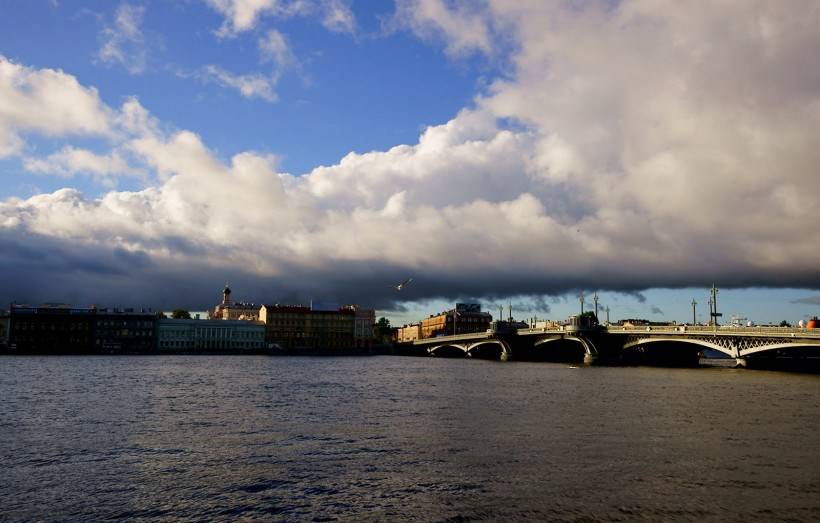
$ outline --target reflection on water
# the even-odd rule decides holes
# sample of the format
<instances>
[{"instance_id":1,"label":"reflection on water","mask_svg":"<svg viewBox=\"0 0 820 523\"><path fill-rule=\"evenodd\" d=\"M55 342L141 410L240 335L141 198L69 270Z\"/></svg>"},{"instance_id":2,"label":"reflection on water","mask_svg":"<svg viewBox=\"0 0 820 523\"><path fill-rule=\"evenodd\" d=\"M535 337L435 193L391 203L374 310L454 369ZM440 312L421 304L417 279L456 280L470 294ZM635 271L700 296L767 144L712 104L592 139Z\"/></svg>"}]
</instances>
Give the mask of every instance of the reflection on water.
<instances>
[{"instance_id":1,"label":"reflection on water","mask_svg":"<svg viewBox=\"0 0 820 523\"><path fill-rule=\"evenodd\" d=\"M690 369L581 367L544 363L517 363L389 357L355 358L169 357L0 357L0 454L3 466L0 493L1 520L185 519L344 520L550 519L753 520L820 519L820 376L716 368Z\"/></svg>"}]
</instances>

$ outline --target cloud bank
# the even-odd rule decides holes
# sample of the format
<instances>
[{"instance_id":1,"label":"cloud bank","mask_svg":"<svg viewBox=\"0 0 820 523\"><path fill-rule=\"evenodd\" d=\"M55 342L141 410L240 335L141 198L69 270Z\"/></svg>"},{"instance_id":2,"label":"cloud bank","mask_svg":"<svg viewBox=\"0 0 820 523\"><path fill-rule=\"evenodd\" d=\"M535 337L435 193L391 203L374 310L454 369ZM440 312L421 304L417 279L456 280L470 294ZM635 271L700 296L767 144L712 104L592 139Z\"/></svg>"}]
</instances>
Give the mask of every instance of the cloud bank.
<instances>
[{"instance_id":1,"label":"cloud bank","mask_svg":"<svg viewBox=\"0 0 820 523\"><path fill-rule=\"evenodd\" d=\"M247 300L270 301L324 297L388 308L399 298L391 285L412 275L415 281L400 300L466 296L536 296L586 287L631 292L647 288L706 285L820 287L820 234L815 226L820 195L820 69L811 66L820 47L820 13L811 2L723 2L706 9L693 3L644 1L572 3L497 0L475 3L422 0L401 3L396 16L413 16L405 27L423 36L442 39L447 53L508 53L512 69L449 121L423 130L417 143L350 155L302 175L278 172L276 158L248 150L222 162L193 130L166 130L134 99L115 109L100 102L95 90L63 72L0 61L0 154L18 154L28 134L112 136L112 148L101 170L119 158L132 158L152 176L144 191L111 191L96 200L70 189L0 203L0 231L8 248L0 259L3 274L14 274L8 298L58 301L65 294L88 303L125 295L159 306L200 300L190 306L214 301L215 288L228 278ZM226 14L226 32L250 27L274 2L209 2ZM54 283L47 289L33 285L47 276Z\"/></svg>"}]
</instances>

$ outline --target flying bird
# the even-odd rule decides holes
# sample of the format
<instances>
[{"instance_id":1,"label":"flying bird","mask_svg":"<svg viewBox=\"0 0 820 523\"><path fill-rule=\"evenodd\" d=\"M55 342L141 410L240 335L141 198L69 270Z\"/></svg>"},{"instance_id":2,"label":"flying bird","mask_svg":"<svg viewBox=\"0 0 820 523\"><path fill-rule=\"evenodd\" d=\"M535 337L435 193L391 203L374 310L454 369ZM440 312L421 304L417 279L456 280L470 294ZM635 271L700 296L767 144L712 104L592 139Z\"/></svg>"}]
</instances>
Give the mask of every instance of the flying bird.
<instances>
[{"instance_id":1,"label":"flying bird","mask_svg":"<svg viewBox=\"0 0 820 523\"><path fill-rule=\"evenodd\" d=\"M413 278L409 278L395 286L398 291L404 290L402 289L414 280L413 279Z\"/></svg>"}]
</instances>

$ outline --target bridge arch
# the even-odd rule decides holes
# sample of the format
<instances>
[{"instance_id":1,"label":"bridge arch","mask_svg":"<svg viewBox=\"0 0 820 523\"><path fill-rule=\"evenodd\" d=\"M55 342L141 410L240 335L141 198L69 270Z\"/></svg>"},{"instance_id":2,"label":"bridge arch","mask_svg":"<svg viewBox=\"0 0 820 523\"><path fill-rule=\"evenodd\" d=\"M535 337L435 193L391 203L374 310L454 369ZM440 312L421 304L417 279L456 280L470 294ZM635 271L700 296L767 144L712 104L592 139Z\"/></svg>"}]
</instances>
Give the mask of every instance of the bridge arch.
<instances>
[{"instance_id":1,"label":"bridge arch","mask_svg":"<svg viewBox=\"0 0 820 523\"><path fill-rule=\"evenodd\" d=\"M429 348L428 353L433 356L444 357L466 357L468 353L467 346L453 343L444 343L444 344Z\"/></svg>"},{"instance_id":2,"label":"bridge arch","mask_svg":"<svg viewBox=\"0 0 820 523\"><path fill-rule=\"evenodd\" d=\"M494 345L498 347L498 351L497 358L500 359L505 360L509 359L512 353L511 347L506 341L498 339L488 339L473 343L467 346L466 351L467 355L474 356L478 356L479 349L483 347Z\"/></svg>"},{"instance_id":3,"label":"bridge arch","mask_svg":"<svg viewBox=\"0 0 820 523\"><path fill-rule=\"evenodd\" d=\"M820 356L820 344L793 342L787 342L785 343L780 343L768 345L763 345L756 347L740 350L740 356L745 357L754 354L784 349L802 349L811 348L816 350L818 356Z\"/></svg>"},{"instance_id":4,"label":"bridge arch","mask_svg":"<svg viewBox=\"0 0 820 523\"><path fill-rule=\"evenodd\" d=\"M594 343L584 337L568 335L555 335L546 337L536 340L532 347L532 351L528 357L536 361L544 361L558 363L577 363L594 361L598 355L598 351Z\"/></svg>"},{"instance_id":5,"label":"bridge arch","mask_svg":"<svg viewBox=\"0 0 820 523\"><path fill-rule=\"evenodd\" d=\"M622 349L627 349L655 343L672 343L698 345L718 351L730 357L736 357L735 352L731 349L711 342L703 339L693 338L663 337L648 337L625 343Z\"/></svg>"},{"instance_id":6,"label":"bridge arch","mask_svg":"<svg viewBox=\"0 0 820 523\"><path fill-rule=\"evenodd\" d=\"M599 352L592 342L582 337L570 336L552 336L554 337L542 338L534 343L534 347L542 346L549 343L565 341L573 341L579 343L583 348L585 354L596 356Z\"/></svg>"}]
</instances>

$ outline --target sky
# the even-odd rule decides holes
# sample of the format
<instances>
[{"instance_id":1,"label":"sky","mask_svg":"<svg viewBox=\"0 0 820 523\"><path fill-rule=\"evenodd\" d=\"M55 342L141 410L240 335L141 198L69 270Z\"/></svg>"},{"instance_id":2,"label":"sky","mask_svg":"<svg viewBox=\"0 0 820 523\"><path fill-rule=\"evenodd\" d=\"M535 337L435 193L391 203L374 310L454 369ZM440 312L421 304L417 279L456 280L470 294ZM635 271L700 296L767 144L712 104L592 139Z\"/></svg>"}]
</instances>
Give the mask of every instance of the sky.
<instances>
[{"instance_id":1,"label":"sky","mask_svg":"<svg viewBox=\"0 0 820 523\"><path fill-rule=\"evenodd\" d=\"M259 303L305 303L316 299L373 307L399 325L466 301L481 303L496 316L499 305L512 305L516 318L563 318L580 310L579 292L596 293L612 318L691 321L694 298L700 322L706 319L709 286L718 285L720 312L762 322L793 321L820 313L820 6L814 1L721 0L704 9L699 3L656 0L611 1L481 0L249 0L121 1L9 0L0 7L0 302L33 303L203 309L217 302L227 281L238 299ZM412 277L414 282L399 291L395 284Z\"/></svg>"}]
</instances>

